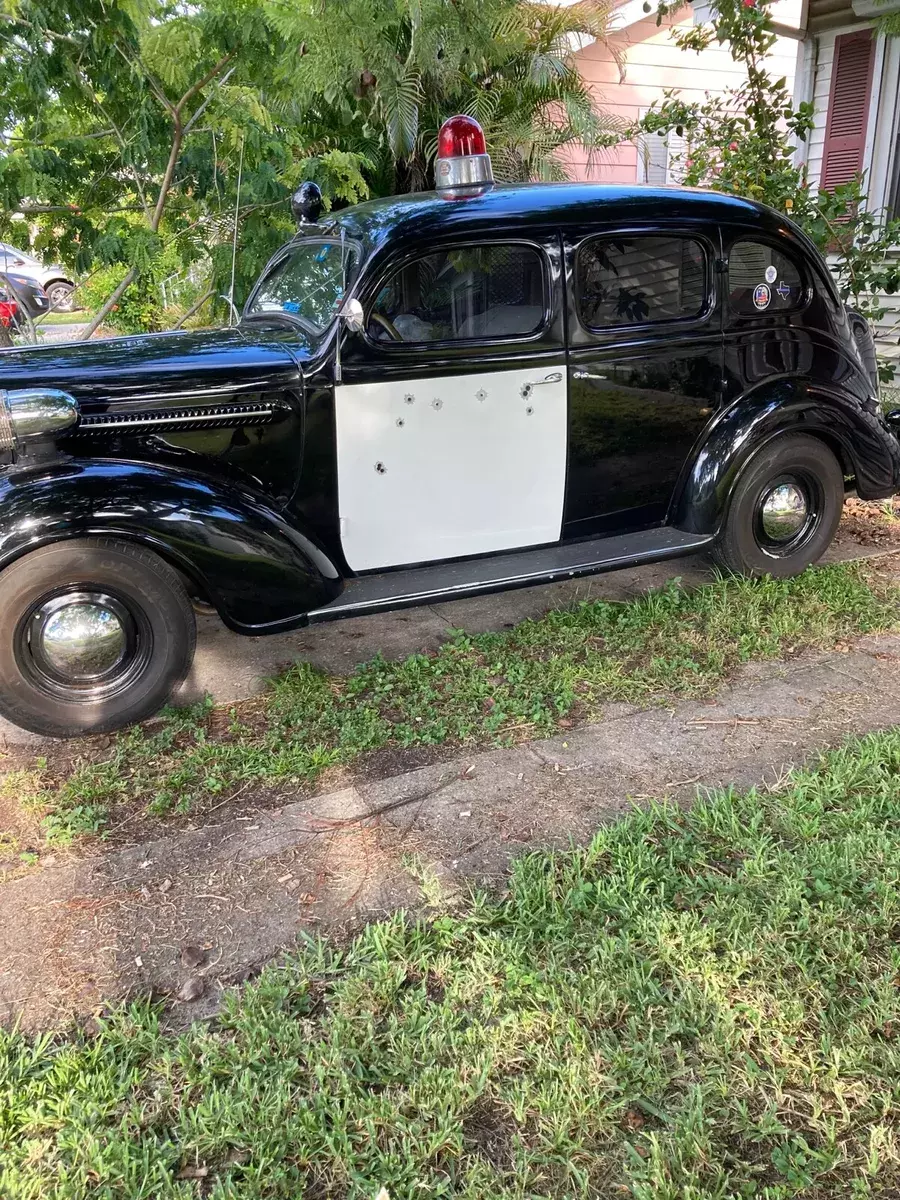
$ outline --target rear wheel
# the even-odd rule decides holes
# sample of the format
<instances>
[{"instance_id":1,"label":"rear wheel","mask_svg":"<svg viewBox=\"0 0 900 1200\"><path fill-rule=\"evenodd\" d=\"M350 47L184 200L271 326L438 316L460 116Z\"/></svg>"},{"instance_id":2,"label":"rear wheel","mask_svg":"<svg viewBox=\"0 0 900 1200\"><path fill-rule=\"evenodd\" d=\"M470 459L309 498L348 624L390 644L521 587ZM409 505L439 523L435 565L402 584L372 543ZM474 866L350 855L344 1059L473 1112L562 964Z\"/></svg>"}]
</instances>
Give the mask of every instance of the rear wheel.
<instances>
[{"instance_id":1,"label":"rear wheel","mask_svg":"<svg viewBox=\"0 0 900 1200\"><path fill-rule=\"evenodd\" d=\"M736 573L785 577L795 576L820 557L831 543L841 516L844 496L843 472L834 455L825 444L812 436L798 434L779 437L757 453L740 476L731 498L723 530L713 553L719 564Z\"/></svg>"},{"instance_id":2,"label":"rear wheel","mask_svg":"<svg viewBox=\"0 0 900 1200\"><path fill-rule=\"evenodd\" d=\"M39 549L14 563L0 575L0 714L16 724L40 734L69 737L113 730L141 720L156 712L185 677L191 665L195 643L195 623L189 600L177 575L160 557L124 542L94 539L65 542Z\"/></svg>"}]
</instances>

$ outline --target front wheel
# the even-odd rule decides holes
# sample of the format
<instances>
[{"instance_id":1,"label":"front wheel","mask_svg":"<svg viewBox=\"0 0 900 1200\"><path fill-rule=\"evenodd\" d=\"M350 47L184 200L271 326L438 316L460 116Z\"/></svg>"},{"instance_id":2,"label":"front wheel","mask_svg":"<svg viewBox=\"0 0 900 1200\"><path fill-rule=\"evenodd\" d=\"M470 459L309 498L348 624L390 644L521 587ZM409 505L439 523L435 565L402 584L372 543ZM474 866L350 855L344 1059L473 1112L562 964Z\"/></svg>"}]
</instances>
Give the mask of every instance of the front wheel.
<instances>
[{"instance_id":1,"label":"front wheel","mask_svg":"<svg viewBox=\"0 0 900 1200\"><path fill-rule=\"evenodd\" d=\"M785 578L794 576L819 559L833 539L843 508L844 484L841 467L831 450L816 438L802 434L790 434L775 439L756 454L740 476L731 497L725 522L713 554L719 563L731 572Z\"/></svg>"},{"instance_id":2,"label":"front wheel","mask_svg":"<svg viewBox=\"0 0 900 1200\"><path fill-rule=\"evenodd\" d=\"M196 638L194 615L178 575L160 557L122 541L94 539L64 542L41 548L16 561L0 575L0 716L43 736L70 737L110 731L147 718L162 706L190 669Z\"/></svg>"}]
</instances>

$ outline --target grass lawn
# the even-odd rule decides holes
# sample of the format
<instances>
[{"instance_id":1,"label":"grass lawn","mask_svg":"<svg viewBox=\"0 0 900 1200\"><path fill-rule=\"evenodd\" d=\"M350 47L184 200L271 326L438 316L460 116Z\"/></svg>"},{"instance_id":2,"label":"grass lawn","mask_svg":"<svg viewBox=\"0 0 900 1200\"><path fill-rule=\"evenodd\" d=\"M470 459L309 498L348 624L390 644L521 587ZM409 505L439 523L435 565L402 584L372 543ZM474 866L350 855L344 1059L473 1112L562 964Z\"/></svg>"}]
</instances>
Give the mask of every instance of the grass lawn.
<instances>
[{"instance_id":1,"label":"grass lawn","mask_svg":"<svg viewBox=\"0 0 900 1200\"><path fill-rule=\"evenodd\" d=\"M39 330L43 326L61 326L73 324L87 324L91 320L92 314L85 311L75 311L71 312L50 312L36 321L36 326Z\"/></svg>"},{"instance_id":2,"label":"grass lawn","mask_svg":"<svg viewBox=\"0 0 900 1200\"><path fill-rule=\"evenodd\" d=\"M660 591L623 603L589 602L522 623L508 632L470 636L458 632L436 654L416 654L394 663L376 657L347 678L331 677L302 662L276 680L264 698L225 710L208 707L171 714L161 722L123 733L108 745L63 770L39 761L34 770L10 774L4 784L7 794L41 811L47 840L61 843L83 833L97 833L143 807L156 817L172 812L201 812L246 785L294 786L313 783L327 767L349 763L372 751L413 747L506 744L552 733L560 723L596 719L609 701L647 702L710 693L743 662L773 658L807 646L830 646L856 634L893 627L900 616L900 590L873 568L858 564L816 568L791 581L722 579L689 591L673 584Z\"/></svg>"},{"instance_id":3,"label":"grass lawn","mask_svg":"<svg viewBox=\"0 0 900 1200\"><path fill-rule=\"evenodd\" d=\"M707 1200L743 1197L842 1200L900 1193L900 730L855 741L767 793L713 794L687 812L659 805L602 830L587 850L531 854L516 862L506 895L436 911L428 922L401 916L368 927L346 951L318 942L227 998L221 1019L178 1036L161 1032L158 1011L140 1003L68 1038L0 1034L0 1194L6 1200L232 1197L250 1200L373 1200L383 1185L393 1200L456 1196L468 1200L631 1196L646 1200Z\"/></svg>"}]
</instances>

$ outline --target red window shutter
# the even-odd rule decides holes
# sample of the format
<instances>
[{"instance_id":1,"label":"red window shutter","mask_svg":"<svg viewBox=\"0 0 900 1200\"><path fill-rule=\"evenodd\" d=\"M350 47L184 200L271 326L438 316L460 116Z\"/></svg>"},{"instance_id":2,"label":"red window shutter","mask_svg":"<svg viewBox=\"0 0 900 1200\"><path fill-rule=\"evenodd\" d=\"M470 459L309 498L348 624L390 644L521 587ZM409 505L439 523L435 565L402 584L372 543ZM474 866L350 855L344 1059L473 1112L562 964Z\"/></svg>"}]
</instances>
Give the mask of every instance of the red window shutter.
<instances>
[{"instance_id":1,"label":"red window shutter","mask_svg":"<svg viewBox=\"0 0 900 1200\"><path fill-rule=\"evenodd\" d=\"M822 164L821 187L829 191L849 181L862 170L874 61L874 42L871 28L857 32L838 36L835 41L834 58Z\"/></svg>"}]
</instances>

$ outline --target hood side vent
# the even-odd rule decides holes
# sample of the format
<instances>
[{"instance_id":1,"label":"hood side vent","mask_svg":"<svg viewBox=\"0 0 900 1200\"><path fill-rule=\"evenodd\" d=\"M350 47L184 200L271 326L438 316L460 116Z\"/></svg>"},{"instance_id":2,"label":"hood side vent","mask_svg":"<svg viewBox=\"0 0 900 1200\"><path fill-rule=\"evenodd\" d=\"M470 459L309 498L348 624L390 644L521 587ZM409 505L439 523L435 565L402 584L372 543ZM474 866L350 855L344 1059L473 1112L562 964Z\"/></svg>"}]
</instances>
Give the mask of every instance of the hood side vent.
<instances>
[{"instance_id":1,"label":"hood side vent","mask_svg":"<svg viewBox=\"0 0 900 1200\"><path fill-rule=\"evenodd\" d=\"M257 404L212 405L131 412L88 414L81 417L76 432L118 432L148 430L184 431L252 425L266 425L276 423L290 414L291 410L286 404L261 402Z\"/></svg>"}]
</instances>

